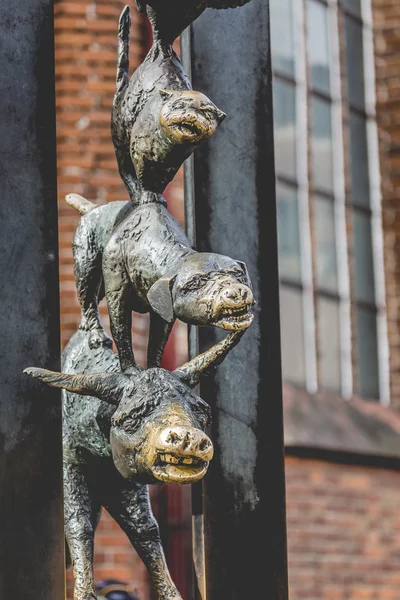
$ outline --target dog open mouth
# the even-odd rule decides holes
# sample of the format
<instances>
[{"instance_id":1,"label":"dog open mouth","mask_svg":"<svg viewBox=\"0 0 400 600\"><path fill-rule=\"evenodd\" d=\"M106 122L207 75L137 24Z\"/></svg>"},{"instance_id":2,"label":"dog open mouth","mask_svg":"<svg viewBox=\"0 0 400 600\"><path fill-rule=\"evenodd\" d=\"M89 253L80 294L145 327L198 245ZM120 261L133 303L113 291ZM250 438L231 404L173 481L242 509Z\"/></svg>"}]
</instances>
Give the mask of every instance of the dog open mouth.
<instances>
[{"instance_id":1,"label":"dog open mouth","mask_svg":"<svg viewBox=\"0 0 400 600\"><path fill-rule=\"evenodd\" d=\"M168 453L159 453L152 469L153 475L159 480L165 483L193 483L201 479L207 471L209 463L194 456L179 456Z\"/></svg>"},{"instance_id":2,"label":"dog open mouth","mask_svg":"<svg viewBox=\"0 0 400 600\"><path fill-rule=\"evenodd\" d=\"M213 325L224 329L233 331L245 329L249 327L253 321L255 315L250 310L251 306L248 305L236 308L223 308L218 314L216 320L214 320Z\"/></svg>"}]
</instances>

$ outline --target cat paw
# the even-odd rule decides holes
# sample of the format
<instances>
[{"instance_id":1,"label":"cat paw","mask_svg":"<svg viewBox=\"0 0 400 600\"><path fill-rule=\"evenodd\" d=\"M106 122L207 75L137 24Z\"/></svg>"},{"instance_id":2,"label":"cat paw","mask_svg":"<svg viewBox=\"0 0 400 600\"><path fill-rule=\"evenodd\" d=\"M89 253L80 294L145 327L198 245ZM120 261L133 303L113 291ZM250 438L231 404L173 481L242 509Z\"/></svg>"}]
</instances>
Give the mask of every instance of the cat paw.
<instances>
[{"instance_id":1,"label":"cat paw","mask_svg":"<svg viewBox=\"0 0 400 600\"><path fill-rule=\"evenodd\" d=\"M112 348L112 341L106 332L102 329L95 329L90 332L89 337L89 349L97 349L101 347L107 347Z\"/></svg>"}]
</instances>

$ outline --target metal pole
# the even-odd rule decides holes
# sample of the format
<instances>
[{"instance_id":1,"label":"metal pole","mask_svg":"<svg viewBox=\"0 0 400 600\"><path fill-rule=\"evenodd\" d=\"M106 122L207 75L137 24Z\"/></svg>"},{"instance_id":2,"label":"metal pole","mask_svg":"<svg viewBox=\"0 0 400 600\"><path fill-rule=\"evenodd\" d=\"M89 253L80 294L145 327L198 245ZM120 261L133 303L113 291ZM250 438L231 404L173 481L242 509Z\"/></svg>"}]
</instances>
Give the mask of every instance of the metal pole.
<instances>
[{"instance_id":1,"label":"metal pole","mask_svg":"<svg viewBox=\"0 0 400 600\"><path fill-rule=\"evenodd\" d=\"M0 167L0 271L1 275L0 304L1 334L0 359L0 598L6 600L61 600L64 596L64 542L62 518L61 451L61 421L59 393L34 382L21 372L26 366L44 365L52 369L59 369L59 314L57 224L53 5L52 0L0 0L0 62L1 66L0 121L1 154Z\"/></svg>"},{"instance_id":2,"label":"metal pole","mask_svg":"<svg viewBox=\"0 0 400 600\"><path fill-rule=\"evenodd\" d=\"M206 600L237 599L261 597L270 600L288 600L287 574L280 340L277 256L277 244L269 25L269 3L265 0L252 0L245 7L226 11L207 10L191 27L191 71L193 88L207 94L228 116L216 135L194 154L194 183L197 250L223 253L246 262L258 302L255 322L224 364L201 384L201 395L214 407L213 438L217 451L204 483L204 503ZM215 328L199 329L201 350L213 343L220 334Z\"/></svg>"}]
</instances>

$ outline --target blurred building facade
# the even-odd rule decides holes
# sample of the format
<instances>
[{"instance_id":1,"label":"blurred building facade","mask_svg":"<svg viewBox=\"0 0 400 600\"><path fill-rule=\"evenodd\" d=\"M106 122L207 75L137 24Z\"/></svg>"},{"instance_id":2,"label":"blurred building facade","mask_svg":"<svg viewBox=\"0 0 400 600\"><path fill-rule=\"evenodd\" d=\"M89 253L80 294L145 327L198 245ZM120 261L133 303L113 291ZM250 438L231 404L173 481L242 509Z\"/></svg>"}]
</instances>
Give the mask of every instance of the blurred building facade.
<instances>
[{"instance_id":1,"label":"blurred building facade","mask_svg":"<svg viewBox=\"0 0 400 600\"><path fill-rule=\"evenodd\" d=\"M400 4L395 0L270 0L274 79L274 100L283 359L289 558L291 600L399 599L400 584L400 515L397 509L400 486L400 417L396 410L400 405L400 158ZM79 216L63 199L72 190L100 203L128 198L118 174L110 136L110 113L115 84L117 22L124 0L56 0L56 49L61 320L63 346L80 323L74 282L71 241ZM171 570L185 598L190 598L190 490L169 487L153 489L153 505L161 524ZM136 588L142 600L151 598L146 571L119 528L104 514L97 536L96 579L124 579ZM143 17L132 8L131 70L141 63L149 46L149 29ZM171 368L184 361L186 353L186 329L178 324L166 352L165 366ZM144 365L147 342L147 318L138 316L133 324L134 353ZM182 173L167 189L168 208L184 223Z\"/></svg>"}]
</instances>

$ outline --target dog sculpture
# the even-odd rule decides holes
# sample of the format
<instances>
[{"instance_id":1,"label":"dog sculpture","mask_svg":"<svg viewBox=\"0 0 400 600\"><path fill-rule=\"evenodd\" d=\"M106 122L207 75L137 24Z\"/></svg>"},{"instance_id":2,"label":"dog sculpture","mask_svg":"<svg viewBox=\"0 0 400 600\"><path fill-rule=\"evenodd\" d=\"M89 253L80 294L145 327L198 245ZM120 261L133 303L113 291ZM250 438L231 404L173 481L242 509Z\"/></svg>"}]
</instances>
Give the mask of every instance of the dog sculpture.
<instances>
[{"instance_id":1,"label":"dog sculpture","mask_svg":"<svg viewBox=\"0 0 400 600\"><path fill-rule=\"evenodd\" d=\"M90 330L89 342L92 348L104 343L111 343L100 322L97 304L105 291L108 307L112 334L118 350L122 371L135 365L131 337L132 311L143 313L150 312L150 332L148 352L148 366L159 366L166 343L175 319L196 325L212 325L228 330L244 330L252 323L253 317L251 310L255 303L245 263L215 253L199 253L192 249L182 229L162 204L154 202L134 207L130 202L115 202L98 207L76 194L70 194L66 200L83 214L75 234L73 245L76 283L82 311L81 329Z\"/></svg>"},{"instance_id":2,"label":"dog sculpture","mask_svg":"<svg viewBox=\"0 0 400 600\"><path fill-rule=\"evenodd\" d=\"M62 362L63 374L30 367L24 371L33 377L56 387L62 388L63 416L65 531L75 577L75 600L96 600L93 576L94 532L104 506L125 532L149 571L156 593L157 600L182 600L169 574L162 547L157 523L151 511L147 483L169 483L186 484L199 481L205 474L213 454L213 444L204 431L210 420L210 408L192 390L197 384L201 375L214 365L219 364L240 339L242 332L229 334L224 340L173 373L159 368L145 370L137 366L130 374L119 372L118 359L112 350L103 346L97 349L89 348L88 333L80 330L71 339L64 352Z\"/></svg>"}]
</instances>

